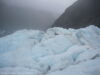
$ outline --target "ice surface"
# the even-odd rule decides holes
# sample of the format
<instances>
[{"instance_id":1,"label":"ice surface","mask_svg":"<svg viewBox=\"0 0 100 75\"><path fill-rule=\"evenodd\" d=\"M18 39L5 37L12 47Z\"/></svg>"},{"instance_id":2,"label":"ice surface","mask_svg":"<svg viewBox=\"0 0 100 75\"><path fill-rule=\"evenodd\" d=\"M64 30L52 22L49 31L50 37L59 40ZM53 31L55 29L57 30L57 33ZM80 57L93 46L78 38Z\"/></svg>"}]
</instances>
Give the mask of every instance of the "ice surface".
<instances>
[{"instance_id":1,"label":"ice surface","mask_svg":"<svg viewBox=\"0 0 100 75\"><path fill-rule=\"evenodd\" d=\"M7 75L11 74L18 75L67 75L100 75L100 34L100 29L92 25L88 27L75 30L76 29L66 29L57 27L48 29L46 32L35 30L21 30L7 36L0 38L0 75L6 74Z\"/></svg>"},{"instance_id":2,"label":"ice surface","mask_svg":"<svg viewBox=\"0 0 100 75\"><path fill-rule=\"evenodd\" d=\"M61 71L52 72L47 74L48 75L100 75L100 58L96 58L98 59L92 60L78 64L69 66L69 67Z\"/></svg>"}]
</instances>

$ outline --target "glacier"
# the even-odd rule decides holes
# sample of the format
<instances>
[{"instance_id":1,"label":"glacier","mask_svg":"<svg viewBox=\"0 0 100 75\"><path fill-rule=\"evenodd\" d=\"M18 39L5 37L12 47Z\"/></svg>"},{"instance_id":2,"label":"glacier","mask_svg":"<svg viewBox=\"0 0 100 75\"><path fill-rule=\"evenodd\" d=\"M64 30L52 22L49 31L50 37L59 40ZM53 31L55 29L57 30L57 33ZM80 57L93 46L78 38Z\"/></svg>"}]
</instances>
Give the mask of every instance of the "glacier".
<instances>
[{"instance_id":1,"label":"glacier","mask_svg":"<svg viewBox=\"0 0 100 75\"><path fill-rule=\"evenodd\" d=\"M0 75L67 75L100 75L100 29L97 27L93 25L91 25L89 26L84 28L76 29L70 29L72 28L66 29L58 27L51 28L46 31L32 30L28 30L26 29L17 31L9 35L0 38Z\"/></svg>"}]
</instances>

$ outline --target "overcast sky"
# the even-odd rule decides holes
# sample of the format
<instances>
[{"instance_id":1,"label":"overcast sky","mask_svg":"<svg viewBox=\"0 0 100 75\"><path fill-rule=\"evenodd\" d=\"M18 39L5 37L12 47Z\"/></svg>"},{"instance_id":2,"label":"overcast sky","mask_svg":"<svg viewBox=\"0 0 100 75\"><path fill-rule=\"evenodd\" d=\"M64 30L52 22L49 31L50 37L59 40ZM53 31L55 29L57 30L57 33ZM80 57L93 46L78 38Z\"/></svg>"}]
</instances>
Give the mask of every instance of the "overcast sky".
<instances>
[{"instance_id":1,"label":"overcast sky","mask_svg":"<svg viewBox=\"0 0 100 75\"><path fill-rule=\"evenodd\" d=\"M2 0L11 5L22 7L26 7L38 9L41 10L39 9L49 11L55 14L61 14L63 11L64 13L64 11L67 7L71 5L76 1L78 0Z\"/></svg>"}]
</instances>

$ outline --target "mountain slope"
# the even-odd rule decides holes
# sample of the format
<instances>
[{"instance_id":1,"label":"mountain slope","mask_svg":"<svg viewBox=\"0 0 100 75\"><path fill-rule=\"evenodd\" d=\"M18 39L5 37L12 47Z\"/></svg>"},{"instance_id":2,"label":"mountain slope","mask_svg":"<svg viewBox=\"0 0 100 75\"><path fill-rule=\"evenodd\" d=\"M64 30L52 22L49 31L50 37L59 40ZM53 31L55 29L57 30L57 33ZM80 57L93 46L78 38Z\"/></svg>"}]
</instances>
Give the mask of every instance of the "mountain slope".
<instances>
[{"instance_id":1,"label":"mountain slope","mask_svg":"<svg viewBox=\"0 0 100 75\"><path fill-rule=\"evenodd\" d=\"M95 25L99 27L100 27L100 0L78 0L78 1L73 4L73 5L66 9L66 10L57 20L53 25L52 27L57 27L72 28L80 28L85 27L89 25Z\"/></svg>"}]
</instances>

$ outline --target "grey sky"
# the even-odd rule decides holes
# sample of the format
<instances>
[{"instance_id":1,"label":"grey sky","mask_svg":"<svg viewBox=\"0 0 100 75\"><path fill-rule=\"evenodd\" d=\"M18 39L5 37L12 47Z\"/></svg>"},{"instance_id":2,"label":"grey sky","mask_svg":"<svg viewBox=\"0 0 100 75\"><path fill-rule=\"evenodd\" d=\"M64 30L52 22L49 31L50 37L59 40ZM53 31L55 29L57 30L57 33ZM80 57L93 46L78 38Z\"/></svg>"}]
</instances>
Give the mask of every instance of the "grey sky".
<instances>
[{"instance_id":1,"label":"grey sky","mask_svg":"<svg viewBox=\"0 0 100 75\"><path fill-rule=\"evenodd\" d=\"M7 3L15 6L17 6L21 7L19 6L24 7L35 8L41 10L39 9L49 11L55 14L59 14L60 15L67 7L71 5L76 1L78 0L3 0Z\"/></svg>"},{"instance_id":2,"label":"grey sky","mask_svg":"<svg viewBox=\"0 0 100 75\"><path fill-rule=\"evenodd\" d=\"M1 4L1 6L4 6L3 9L4 9L3 12L0 13L0 17L1 21L0 22L0 26L1 30L3 30L6 32L3 32L3 35L5 35L13 32L17 30L24 29L34 29L45 30L49 28L53 23L64 11L67 7L71 5L76 1L78 0L0 0ZM4 5L2 5L2 2L5 2ZM34 10L37 9L39 10ZM8 5L5 5L6 4ZM22 8L23 7L25 8ZM1 15L2 14L4 15Z\"/></svg>"}]
</instances>

